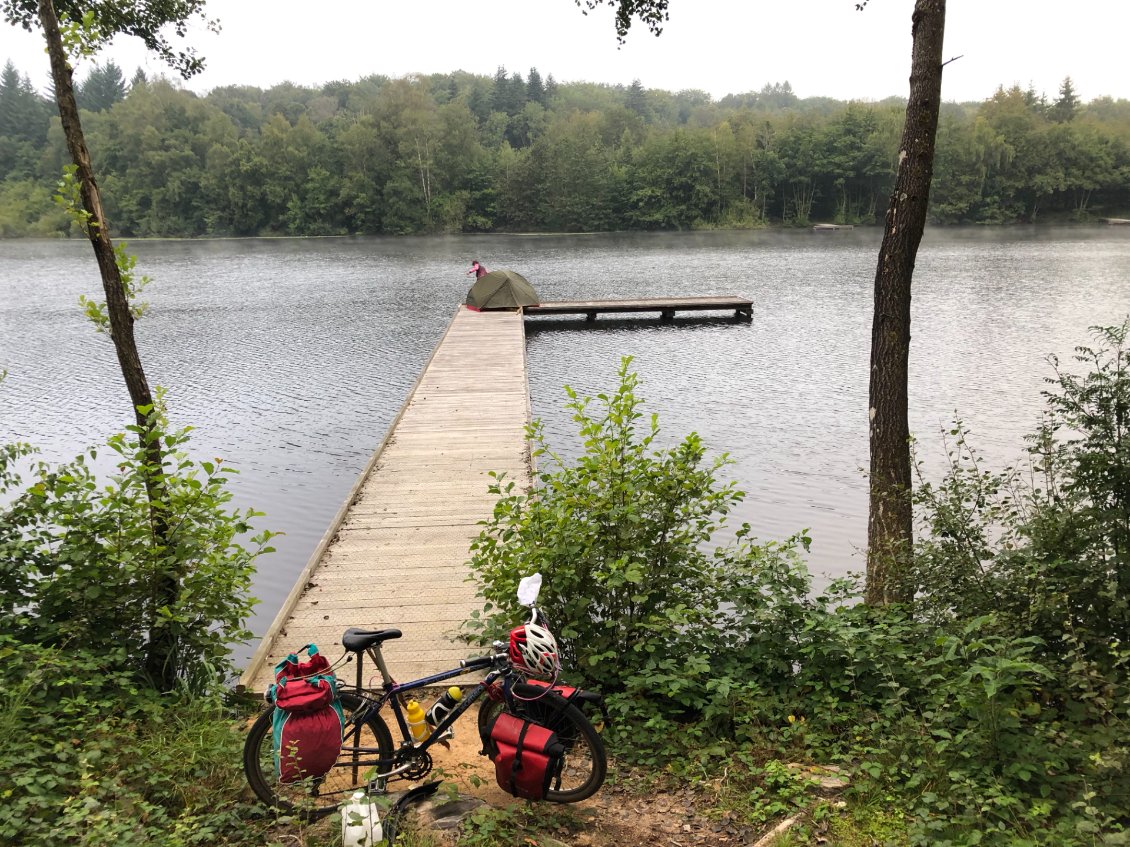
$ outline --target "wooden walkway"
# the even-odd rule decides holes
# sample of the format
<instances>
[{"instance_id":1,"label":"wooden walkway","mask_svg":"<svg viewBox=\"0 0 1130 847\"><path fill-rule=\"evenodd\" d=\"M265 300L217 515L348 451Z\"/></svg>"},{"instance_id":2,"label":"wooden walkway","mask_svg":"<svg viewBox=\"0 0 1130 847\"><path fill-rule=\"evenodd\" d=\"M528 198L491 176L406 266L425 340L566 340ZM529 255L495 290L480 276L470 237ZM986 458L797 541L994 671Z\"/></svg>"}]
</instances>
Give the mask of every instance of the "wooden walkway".
<instances>
[{"instance_id":1,"label":"wooden walkway","mask_svg":"<svg viewBox=\"0 0 1130 847\"><path fill-rule=\"evenodd\" d=\"M394 674L404 681L456 666L458 660L477 652L453 638L460 626L479 605L466 568L470 541L480 533L478 522L490 516L496 497L488 492L489 471L504 472L524 485L531 484L531 464L524 428L530 416L522 316L514 312L472 312L461 306L406 402L299 578L239 682L249 692L261 693L272 680L273 666L289 652L313 641L331 661L341 655L340 636L348 626L401 628L405 637L387 643L385 653Z\"/></svg>"},{"instance_id":2,"label":"wooden walkway","mask_svg":"<svg viewBox=\"0 0 1130 847\"><path fill-rule=\"evenodd\" d=\"M594 321L598 314L611 314L659 312L662 320L671 320L677 311L734 311L735 316L749 320L752 316L752 300L730 296L679 297L652 298L628 300L559 301L524 307L525 317L556 316L571 314L584 314L588 320Z\"/></svg>"},{"instance_id":3,"label":"wooden walkway","mask_svg":"<svg viewBox=\"0 0 1130 847\"><path fill-rule=\"evenodd\" d=\"M387 643L384 651L393 673L403 682L449 668L476 651L456 638L461 625L481 605L468 578L469 545L492 512L496 498L488 490L491 472L503 472L524 487L532 486L532 465L524 428L530 417L523 314L512 311L476 312L460 307L399 413L332 522L259 645L239 683L243 690L259 694L272 682L274 664L311 641L332 661L341 655L340 636L349 626L402 629L403 638ZM711 297L554 302L524 308L524 316L584 314L594 321L597 313L658 312L667 320L677 311L735 310L735 317L750 320L753 302L742 297Z\"/></svg>"}]
</instances>

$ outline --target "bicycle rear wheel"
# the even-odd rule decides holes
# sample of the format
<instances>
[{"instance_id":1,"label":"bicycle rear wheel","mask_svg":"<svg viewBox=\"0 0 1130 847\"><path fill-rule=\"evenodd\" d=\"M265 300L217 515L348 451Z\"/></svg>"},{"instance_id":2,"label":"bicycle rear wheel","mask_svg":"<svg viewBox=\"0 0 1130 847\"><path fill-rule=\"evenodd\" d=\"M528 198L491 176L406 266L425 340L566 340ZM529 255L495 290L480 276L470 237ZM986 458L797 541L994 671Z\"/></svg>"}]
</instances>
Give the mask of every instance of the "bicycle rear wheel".
<instances>
[{"instance_id":1,"label":"bicycle rear wheel","mask_svg":"<svg viewBox=\"0 0 1130 847\"><path fill-rule=\"evenodd\" d=\"M376 770L373 766L353 764L377 759L392 760L394 753L392 737L383 719L374 711L359 723L353 719L353 714L367 702L352 693L341 694L341 703L346 719L341 754L336 765L322 777L306 779L289 784L280 784L276 772L273 747L272 707L261 713L250 729L244 747L244 770L250 787L261 802L284 813L315 819L331 814L356 791L362 791L375 787L383 790L384 781L375 779Z\"/></svg>"},{"instance_id":2,"label":"bicycle rear wheel","mask_svg":"<svg viewBox=\"0 0 1130 847\"><path fill-rule=\"evenodd\" d=\"M533 721L554 731L567 750L559 779L552 783L546 797L549 802L567 803L578 802L594 795L603 784L607 771L607 754L602 741L591 723L576 706L562 702L563 698L551 692L544 697L531 701L514 700L513 707L509 709L504 701L484 700L480 708L478 719L480 735L484 735L495 716L504 711L510 711L518 717Z\"/></svg>"}]
</instances>

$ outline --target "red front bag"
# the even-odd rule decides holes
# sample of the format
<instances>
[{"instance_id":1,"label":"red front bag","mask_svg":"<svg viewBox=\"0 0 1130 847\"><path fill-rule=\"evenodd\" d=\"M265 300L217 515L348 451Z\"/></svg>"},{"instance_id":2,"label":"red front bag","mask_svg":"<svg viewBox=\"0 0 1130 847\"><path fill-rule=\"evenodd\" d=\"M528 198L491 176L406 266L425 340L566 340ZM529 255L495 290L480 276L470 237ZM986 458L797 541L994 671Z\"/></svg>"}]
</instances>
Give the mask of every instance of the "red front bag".
<instances>
[{"instance_id":1,"label":"red front bag","mask_svg":"<svg viewBox=\"0 0 1130 847\"><path fill-rule=\"evenodd\" d=\"M533 722L502 712L489 725L485 745L496 767L496 780L501 788L514 796L534 800L544 800L553 781L559 777L563 764L565 748L554 732Z\"/></svg>"}]
</instances>

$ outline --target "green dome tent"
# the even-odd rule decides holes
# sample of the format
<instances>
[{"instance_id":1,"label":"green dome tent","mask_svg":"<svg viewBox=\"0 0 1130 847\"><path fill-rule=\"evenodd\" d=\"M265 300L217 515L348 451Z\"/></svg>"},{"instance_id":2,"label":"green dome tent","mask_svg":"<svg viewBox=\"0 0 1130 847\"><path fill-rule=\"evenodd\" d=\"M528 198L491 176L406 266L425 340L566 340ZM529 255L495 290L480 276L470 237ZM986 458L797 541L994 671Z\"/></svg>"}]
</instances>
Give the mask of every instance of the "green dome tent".
<instances>
[{"instance_id":1,"label":"green dome tent","mask_svg":"<svg viewBox=\"0 0 1130 847\"><path fill-rule=\"evenodd\" d=\"M528 305L536 305L539 301L532 287L524 277L514 271L506 270L491 271L477 279L468 292L466 306L478 309L513 309Z\"/></svg>"}]
</instances>

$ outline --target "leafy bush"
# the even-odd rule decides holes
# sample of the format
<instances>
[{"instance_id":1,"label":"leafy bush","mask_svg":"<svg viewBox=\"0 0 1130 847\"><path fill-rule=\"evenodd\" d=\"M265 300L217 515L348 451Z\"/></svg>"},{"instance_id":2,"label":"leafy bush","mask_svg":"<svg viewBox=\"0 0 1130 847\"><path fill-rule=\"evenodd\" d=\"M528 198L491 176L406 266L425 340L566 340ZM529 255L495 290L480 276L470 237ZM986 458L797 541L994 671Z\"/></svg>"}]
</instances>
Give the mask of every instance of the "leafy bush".
<instances>
[{"instance_id":1,"label":"leafy bush","mask_svg":"<svg viewBox=\"0 0 1130 847\"><path fill-rule=\"evenodd\" d=\"M489 634L499 634L518 614L513 595L520 577L540 570L545 578L540 604L552 613L564 664L607 693L648 691L662 696L655 700L680 714L723 713L736 688L717 686L719 663L736 644L758 644L780 673L788 673L788 660L774 641L789 637L780 626L765 632L743 631L756 610L779 601L790 608L803 604L808 579L791 567L792 544L759 546L748 539L749 526L740 527L732 544L709 549L712 538L725 524L725 515L743 496L732 483L721 483L716 474L728 461L724 456L708 461L702 441L693 433L672 448L651 449L660 429L654 415L645 425L635 391L637 380L624 359L616 393L598 395L600 413L593 412L594 400L565 389L584 444L584 454L571 465L547 447L540 423L529 427L541 465L536 493L517 491L513 482L500 477L491 490L500 496L492 517L472 545L471 567L479 579L488 610L506 610L491 620L474 619ZM743 579L770 570L791 574L781 585Z\"/></svg>"},{"instance_id":2,"label":"leafy bush","mask_svg":"<svg viewBox=\"0 0 1130 847\"><path fill-rule=\"evenodd\" d=\"M984 469L960 422L951 433L957 438L951 450L949 474L938 484L923 482L915 493L928 535L916 551L915 586L921 613L935 620L959 619L999 609L1002 627L1041 638L1050 653L1063 659L1081 646L1091 659L1109 663L1111 642L1130 643L1130 345L1130 320L1117 327L1094 328L1099 346L1077 348L1075 360L1090 368L1083 377L1066 373L1052 360L1057 372L1045 397L1049 405L1040 428L1029 439L1029 466L996 472Z\"/></svg>"},{"instance_id":3,"label":"leafy bush","mask_svg":"<svg viewBox=\"0 0 1130 847\"><path fill-rule=\"evenodd\" d=\"M242 737L235 716L215 698L159 697L123 669L124 650L105 656L81 650L34 649L6 634L0 634L0 729L6 742L0 747L0 771L6 775L0 791L0 843L31 847L61 844L182 847L228 843L263 843L247 821L246 789L239 765Z\"/></svg>"},{"instance_id":4,"label":"leafy bush","mask_svg":"<svg viewBox=\"0 0 1130 847\"><path fill-rule=\"evenodd\" d=\"M190 430L171 431L155 411L151 411L154 437L161 439L172 467L151 468L139 443L139 426L109 439L108 446L115 455L118 471L102 484L91 467L99 452L95 449L55 468L41 462L32 463L29 484L24 484L16 467L34 454L28 445L6 445L0 453L0 539L0 629L34 645L64 647L79 645L93 652L117 657L122 668L142 668L149 639L158 630L173 633L178 676L192 690L209 690L228 675L231 645L249 637L243 623L254 601L248 594L254 559L268 550L270 531L251 537L249 550L239 542L259 512L226 512L231 496L225 487L228 472L221 460L194 462L186 453ZM166 545L157 542L151 523L145 483L157 474L163 479L165 495L160 505L168 531ZM179 587L175 606L160 603L162 580L175 578Z\"/></svg>"},{"instance_id":5,"label":"leafy bush","mask_svg":"<svg viewBox=\"0 0 1130 847\"><path fill-rule=\"evenodd\" d=\"M172 431L151 411L154 437L162 439L170 467L147 466L137 426L108 440L117 472L101 483L94 474L95 449L55 468L35 460L34 450L26 444L0 445L0 624L0 780L0 843L32 847L61 844L120 847L263 844L270 823L249 803L241 763L243 717L223 703L221 685L229 673L231 645L246 636L243 623L252 601L247 592L254 558L267 550L268 531L252 538L250 551L239 543L256 512L227 512L226 470L220 461L194 463L186 454L188 430ZM159 628L174 633L180 690L160 695L140 671L151 634ZM156 544L145 487L156 476L162 477L168 544ZM174 606L158 605L159 582L175 573L179 588Z\"/></svg>"},{"instance_id":6,"label":"leafy bush","mask_svg":"<svg viewBox=\"0 0 1130 847\"><path fill-rule=\"evenodd\" d=\"M1130 793L1130 654L1130 465L1130 319L1119 326L1093 328L1098 345L1077 347L1075 360L1088 368L1084 375L1068 374L1054 357L1044 420L1028 440L1029 464L997 471L985 469L960 421L951 432L950 471L940 483L921 482L915 495L926 533L917 550L914 572L917 616L944 631L943 644L958 638L998 649L991 662L961 654L930 661L942 671L936 696L947 695L923 714L933 727L944 726L949 734L930 741L950 770L921 769L911 785L929 785L923 795L924 843L972 843L957 834L976 820L1002 833L1021 832L1034 844L1092 843L1099 834L1123 831L1130 823L1126 800ZM964 760L953 766L954 751L962 752ZM976 683L984 685L984 697L977 699Z\"/></svg>"},{"instance_id":7,"label":"leafy bush","mask_svg":"<svg viewBox=\"0 0 1130 847\"><path fill-rule=\"evenodd\" d=\"M1058 372L1045 423L1030 441L1033 459L1030 472L985 470L959 423L948 478L919 486L917 503L925 537L916 550L914 606L873 608L859 603L859 586L846 579L814 598L799 552L808 542L802 534L780 544L755 542L743 525L723 547L711 545L741 493L716 477L726 458L707 463L705 448L694 434L667 450L652 450L659 424L642 425L634 378L623 361L618 391L584 400L567 391L585 452L571 465L549 450L539 425L530 431L543 465L535 492L522 492L504 478L497 479L498 506L473 547L472 568L480 580L486 611L471 623L485 634L500 634L520 616L512 600L519 577L540 570L546 579L541 602L555 622L570 678L605 690L614 719L605 736L617 758L693 777L723 771L754 795L765 791L765 764L781 757L809 756L850 768L859 802L897 806L911 844L1085 845L1126 843L1130 817L1130 653L1127 649L1127 555L1130 550L1130 369L1128 324L1098 331L1104 346L1077 351L1092 371L1081 378Z\"/></svg>"}]
</instances>

